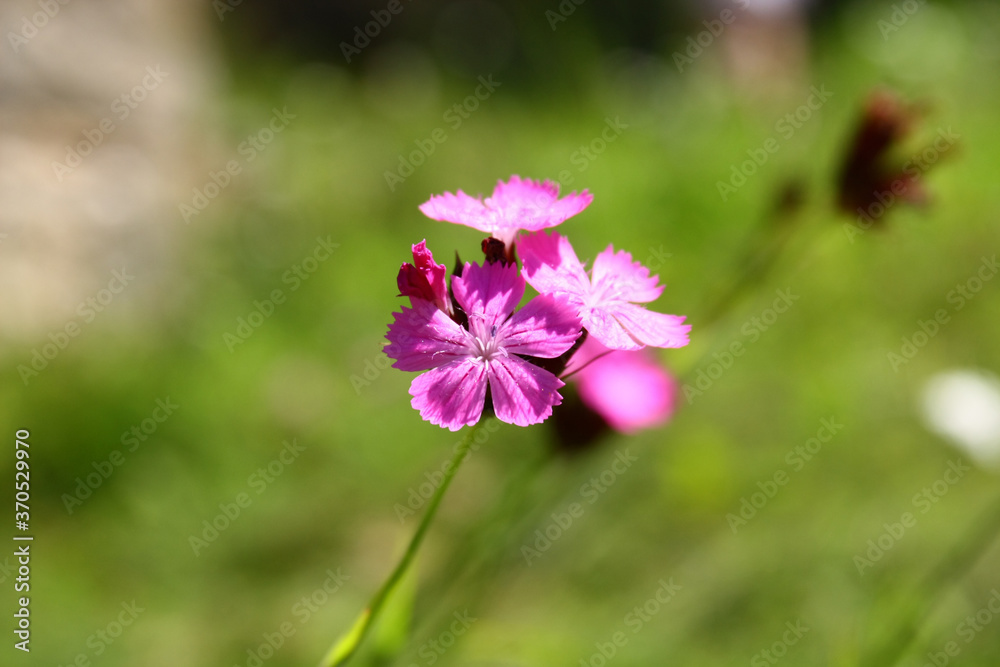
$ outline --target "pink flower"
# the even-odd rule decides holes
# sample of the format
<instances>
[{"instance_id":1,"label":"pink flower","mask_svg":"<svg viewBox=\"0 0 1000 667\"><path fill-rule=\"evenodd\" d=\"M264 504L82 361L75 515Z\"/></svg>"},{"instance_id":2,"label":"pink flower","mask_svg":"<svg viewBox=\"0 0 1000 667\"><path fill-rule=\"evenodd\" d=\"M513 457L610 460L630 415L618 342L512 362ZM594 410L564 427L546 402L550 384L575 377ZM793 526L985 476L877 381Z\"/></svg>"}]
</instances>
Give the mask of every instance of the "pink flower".
<instances>
[{"instance_id":1,"label":"pink flower","mask_svg":"<svg viewBox=\"0 0 1000 667\"><path fill-rule=\"evenodd\" d=\"M516 244L523 263L523 273L527 283L543 294L565 294L578 309L584 326L592 337L611 349L636 350L648 345L658 347L682 347L688 344L689 325L682 324L686 317L653 312L637 304L654 301L662 294L663 286L658 285L658 276L650 276L649 270L633 260L630 254L624 251L615 252L611 245L596 257L589 277L566 238L556 233L548 234L539 232L522 235Z\"/></svg>"},{"instance_id":2,"label":"pink flower","mask_svg":"<svg viewBox=\"0 0 1000 667\"><path fill-rule=\"evenodd\" d=\"M431 251L426 248L426 239L412 246L412 251L414 260L413 264L403 263L397 276L397 283L401 296L410 297L412 305L414 298L430 301L437 307L450 315L452 311L446 283L447 270L445 265L435 263Z\"/></svg>"},{"instance_id":3,"label":"pink flower","mask_svg":"<svg viewBox=\"0 0 1000 667\"><path fill-rule=\"evenodd\" d=\"M581 369L571 377L577 382L580 396L585 405L601 416L614 429L626 434L666 423L676 406L677 384L656 361L654 356L647 350L630 351L610 350L592 337L588 338L573 357L566 373L574 373L574 369Z\"/></svg>"},{"instance_id":4,"label":"pink flower","mask_svg":"<svg viewBox=\"0 0 1000 667\"><path fill-rule=\"evenodd\" d=\"M406 371L428 371L414 379L411 385L412 405L425 420L453 431L478 422L482 414L488 387L496 417L508 423L524 426L543 422L562 399L557 390L564 385L555 375L523 359L520 355L553 359L569 349L581 333L580 319L565 297L551 295L536 297L515 313L515 309L524 294L525 283L514 264L497 263L481 265L466 263L460 276L452 278L452 289L457 303L468 317L468 327L464 328L427 300L420 298L411 300L412 307L395 314L387 335L390 345L385 348L395 368Z\"/></svg>"},{"instance_id":5,"label":"pink flower","mask_svg":"<svg viewBox=\"0 0 1000 667\"><path fill-rule=\"evenodd\" d=\"M431 219L461 224L483 231L502 241L509 247L519 230L535 231L555 226L584 210L594 198L586 189L578 194L574 192L561 199L558 198L559 186L550 181L539 182L513 175L508 182L499 181L491 196L482 201L458 190L456 194L449 193L433 196L418 208Z\"/></svg>"}]
</instances>

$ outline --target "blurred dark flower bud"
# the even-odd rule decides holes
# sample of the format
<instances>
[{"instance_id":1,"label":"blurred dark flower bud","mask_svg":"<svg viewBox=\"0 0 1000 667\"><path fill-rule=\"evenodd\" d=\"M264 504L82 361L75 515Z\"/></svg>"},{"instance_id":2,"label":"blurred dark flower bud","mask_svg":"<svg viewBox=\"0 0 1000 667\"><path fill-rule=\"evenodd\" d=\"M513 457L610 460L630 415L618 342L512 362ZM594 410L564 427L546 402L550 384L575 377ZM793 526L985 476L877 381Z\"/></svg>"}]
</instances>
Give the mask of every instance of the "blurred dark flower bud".
<instances>
[{"instance_id":1,"label":"blurred dark flower bud","mask_svg":"<svg viewBox=\"0 0 1000 667\"><path fill-rule=\"evenodd\" d=\"M927 197L921 178L943 152L955 142L947 140L943 146L934 143L935 155L933 159L926 158L927 150L905 159L899 155L904 140L910 136L920 120L921 110L917 107L906 103L896 94L887 90L877 90L870 95L841 164L837 181L838 207L844 213L856 217L859 225L866 229L871 226L883 224L883 217L893 205L901 201L913 204L925 204Z\"/></svg>"}]
</instances>

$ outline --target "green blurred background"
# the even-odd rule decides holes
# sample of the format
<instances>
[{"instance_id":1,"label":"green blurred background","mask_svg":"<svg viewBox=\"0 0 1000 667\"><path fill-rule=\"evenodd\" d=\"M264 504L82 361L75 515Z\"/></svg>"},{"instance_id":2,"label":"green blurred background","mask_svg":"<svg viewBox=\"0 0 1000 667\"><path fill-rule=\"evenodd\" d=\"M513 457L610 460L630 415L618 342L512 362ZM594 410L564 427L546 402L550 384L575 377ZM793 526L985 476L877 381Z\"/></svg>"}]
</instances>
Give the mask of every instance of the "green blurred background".
<instances>
[{"instance_id":1,"label":"green blurred background","mask_svg":"<svg viewBox=\"0 0 1000 667\"><path fill-rule=\"evenodd\" d=\"M409 374L388 369L379 349L397 299L394 272L421 238L442 258L475 258L480 238L475 231L425 219L416 208L434 192L486 193L509 174L562 180L564 191L590 189L595 203L563 226L583 258L612 243L642 259L669 254L658 271L667 288L656 309L690 316L691 346L657 353L688 384L736 340L746 349L700 396L684 399L669 425L633 436L608 436L579 456L552 456L552 430L503 426L462 466L408 583L355 665L750 665L998 664L1000 617L969 637L960 627L1000 590L999 547L977 537L982 514L996 503L997 477L923 426L919 394L928 377L955 367L1000 371L1000 291L991 280L958 311L948 293L974 275L999 246L1000 8L994 3L662 4L403 2L398 14L347 63L342 46L387 3L130 3L62 6L31 39L4 54L3 268L3 479L12 479L14 431L31 431L32 653L2 648L9 665L313 665L361 609L393 565L424 509L401 519L399 509L440 469L459 436L423 422L409 404ZM864 234L834 208L836 171L870 90L883 85L921 107L921 122L899 154L917 154L944 129L960 138L920 181L932 195L926 207L897 206ZM738 262L761 236L789 238L771 273L709 323L709 305L743 276ZM63 180L53 165L107 116L117 127ZM724 201L717 183L772 137L781 147ZM940 308L951 317L911 360L894 368L889 358ZM123 120L112 105L159 62L169 75ZM582 487L626 451L638 461L591 503ZM738 18L679 69L676 56L728 8ZM768 226L775 201L791 182L802 188L803 208L782 227ZM927 509L913 499L960 459L972 467ZM735 532L731 516L781 470L788 480ZM797 467L785 455L816 436L825 418L843 426L810 460ZM859 574L858 561L907 511L917 522ZM776 124L807 101L812 85L833 93L790 136ZM21 370L72 321L81 329L35 376ZM386 180L438 127L447 138L399 183ZM799 298L758 337L747 335L778 289ZM283 299L245 341L226 338L279 288ZM85 307L123 267L135 278L89 319ZM480 75L500 84L457 124L448 111L476 92ZM3 25L17 34L40 5L20 0L4 8ZM1 555L5 626L13 628L13 555ZM243 143L269 126L276 108L288 121L260 151ZM227 185L196 214L186 212L214 175ZM535 558L523 554L547 528L560 535ZM564 530L550 528L573 501L585 512ZM610 118L623 127L599 153L594 146ZM666 581L680 587L667 604L647 604ZM320 239L337 246L328 259L310 263ZM981 547L967 563L953 553L972 538ZM157 400L178 406L158 423Z\"/></svg>"}]
</instances>

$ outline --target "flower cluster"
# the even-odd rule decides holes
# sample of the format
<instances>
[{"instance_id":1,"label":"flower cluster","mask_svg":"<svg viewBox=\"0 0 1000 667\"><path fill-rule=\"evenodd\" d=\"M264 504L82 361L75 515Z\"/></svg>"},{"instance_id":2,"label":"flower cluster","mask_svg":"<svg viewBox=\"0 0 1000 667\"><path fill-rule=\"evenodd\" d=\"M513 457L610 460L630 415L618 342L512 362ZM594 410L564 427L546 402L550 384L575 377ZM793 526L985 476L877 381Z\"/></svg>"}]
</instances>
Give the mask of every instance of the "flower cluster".
<instances>
[{"instance_id":1,"label":"flower cluster","mask_svg":"<svg viewBox=\"0 0 1000 667\"><path fill-rule=\"evenodd\" d=\"M657 278L627 253L610 246L596 257L589 273L564 235L544 232L585 209L593 199L586 190L560 198L557 184L512 176L508 182L499 182L492 195L484 200L460 192L434 196L419 209L430 218L470 226L490 235L483 241L484 263L459 263L448 284L446 266L437 263L424 241L412 246L413 263L403 263L397 277L400 296L408 297L410 306L395 314L387 335L386 354L394 360L393 367L405 371L426 371L411 382L412 405L424 420L453 431L477 423L486 409L505 422L525 427L546 420L561 403L564 371L588 371L586 383L581 373L581 395L585 390L612 426L629 431L663 416L669 385L661 382L661 393L643 397L656 413L653 420L643 404L608 401L608 391L601 391L602 378L632 377L649 384L641 369L649 362L610 357L648 347L680 347L687 344L689 328L683 317L652 312L641 305L658 299L663 289ZM518 309L528 284L539 293ZM625 386L615 390L626 397Z\"/></svg>"}]
</instances>

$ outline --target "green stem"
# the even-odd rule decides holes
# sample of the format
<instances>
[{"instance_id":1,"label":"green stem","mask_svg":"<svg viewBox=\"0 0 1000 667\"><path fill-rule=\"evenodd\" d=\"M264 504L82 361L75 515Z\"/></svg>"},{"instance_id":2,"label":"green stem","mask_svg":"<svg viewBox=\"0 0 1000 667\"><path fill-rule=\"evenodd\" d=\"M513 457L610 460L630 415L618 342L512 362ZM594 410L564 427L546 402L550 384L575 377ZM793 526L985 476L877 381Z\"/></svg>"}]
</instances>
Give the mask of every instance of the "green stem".
<instances>
[{"instance_id":1,"label":"green stem","mask_svg":"<svg viewBox=\"0 0 1000 667\"><path fill-rule=\"evenodd\" d=\"M319 667L335 667L345 664L355 653L378 616L386 601L406 572L417 552L431 524L439 506L457 470L466 457L475 435L489 418L485 418L468 430L456 449L451 461L444 469L444 478L431 499L428 507L404 554L392 572L379 589L348 631L338 639L320 663Z\"/></svg>"},{"instance_id":2,"label":"green stem","mask_svg":"<svg viewBox=\"0 0 1000 667\"><path fill-rule=\"evenodd\" d=\"M964 537L951 551L948 556L926 575L913 592L913 599L921 601L907 606L886 642L861 660L861 665L875 667L891 667L897 664L916 638L922 625L943 593L971 569L995 541L1000 531L1000 496L995 501Z\"/></svg>"}]
</instances>

